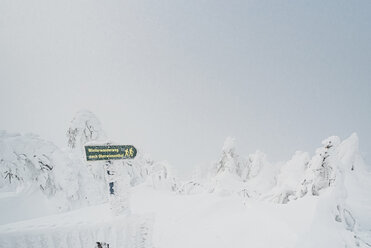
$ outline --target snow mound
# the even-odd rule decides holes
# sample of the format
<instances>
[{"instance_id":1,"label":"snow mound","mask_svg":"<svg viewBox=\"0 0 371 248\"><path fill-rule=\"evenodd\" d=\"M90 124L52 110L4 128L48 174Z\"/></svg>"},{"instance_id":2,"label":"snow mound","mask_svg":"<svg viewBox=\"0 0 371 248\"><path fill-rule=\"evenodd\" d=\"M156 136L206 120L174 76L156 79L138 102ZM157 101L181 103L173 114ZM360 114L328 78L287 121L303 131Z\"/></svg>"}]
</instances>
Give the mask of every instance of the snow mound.
<instances>
[{"instance_id":1,"label":"snow mound","mask_svg":"<svg viewBox=\"0 0 371 248\"><path fill-rule=\"evenodd\" d=\"M104 201L105 199L103 195L99 194L99 190L96 186L95 180L86 167L74 161L64 152L52 143L44 140L37 136L32 134L20 135L22 134L10 134L6 132L0 132L0 172L2 176L0 179L1 191L16 192L31 195L35 193L40 192L61 211L63 211Z\"/></svg>"},{"instance_id":2,"label":"snow mound","mask_svg":"<svg viewBox=\"0 0 371 248\"><path fill-rule=\"evenodd\" d=\"M148 248L152 247L153 215L146 215L112 216L108 206L105 204L73 211L57 215L26 221L18 222L0 226L0 247L24 247L47 248L51 247L72 248L90 248L95 247L96 242L106 243L113 247L139 247Z\"/></svg>"}]
</instances>

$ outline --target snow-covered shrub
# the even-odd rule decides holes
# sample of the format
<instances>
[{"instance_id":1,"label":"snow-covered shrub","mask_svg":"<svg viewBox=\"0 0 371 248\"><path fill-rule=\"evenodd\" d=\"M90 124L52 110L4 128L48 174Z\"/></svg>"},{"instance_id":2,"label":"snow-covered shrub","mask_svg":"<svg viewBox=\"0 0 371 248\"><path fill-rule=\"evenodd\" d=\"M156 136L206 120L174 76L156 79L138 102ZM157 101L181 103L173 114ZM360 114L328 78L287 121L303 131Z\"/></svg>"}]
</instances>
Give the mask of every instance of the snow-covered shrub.
<instances>
[{"instance_id":1,"label":"snow-covered shrub","mask_svg":"<svg viewBox=\"0 0 371 248\"><path fill-rule=\"evenodd\" d=\"M68 153L60 149L52 143L32 134L23 135L19 134L11 134L4 132L0 132L0 185L3 189L20 192L29 192L40 191L53 202L62 210L80 207L106 201L107 191L107 185L99 182L85 165L79 160L74 158Z\"/></svg>"},{"instance_id":2,"label":"snow-covered shrub","mask_svg":"<svg viewBox=\"0 0 371 248\"><path fill-rule=\"evenodd\" d=\"M137 156L132 160L126 160L122 161L123 166L126 167L126 171L128 174L130 178L130 184L131 186L135 186L140 184L146 181L147 178L151 172L153 166L154 166L155 162L154 160L150 158L150 156L146 154L144 155L140 152L138 152Z\"/></svg>"},{"instance_id":3,"label":"snow-covered shrub","mask_svg":"<svg viewBox=\"0 0 371 248\"><path fill-rule=\"evenodd\" d=\"M0 168L2 187L15 191L30 191L39 190L47 197L51 198L60 197L59 201L64 202L65 206L60 207L65 208L71 203L78 200L79 196L79 179L74 170L74 164L60 149L50 142L44 140L35 135L30 134L24 135L0 132Z\"/></svg>"},{"instance_id":4,"label":"snow-covered shrub","mask_svg":"<svg viewBox=\"0 0 371 248\"><path fill-rule=\"evenodd\" d=\"M179 194L191 195L192 194L197 194L205 192L205 190L202 184L196 181L191 180L183 183L178 187L177 192Z\"/></svg>"},{"instance_id":5,"label":"snow-covered shrub","mask_svg":"<svg viewBox=\"0 0 371 248\"><path fill-rule=\"evenodd\" d=\"M177 187L174 191L179 194L187 195L203 193L207 192L207 191L204 185L203 178L203 172L200 167L197 166L193 171L191 178L188 180L178 181L173 185Z\"/></svg>"},{"instance_id":6,"label":"snow-covered shrub","mask_svg":"<svg viewBox=\"0 0 371 248\"><path fill-rule=\"evenodd\" d=\"M140 184L145 183L155 189L167 189L172 191L176 191L177 185L176 180L172 174L170 168L172 167L165 161L161 162L157 162L152 159L148 154L143 154L139 152L135 159L131 160L125 160L121 161L122 165L124 168L130 179L130 185L135 186Z\"/></svg>"}]
</instances>

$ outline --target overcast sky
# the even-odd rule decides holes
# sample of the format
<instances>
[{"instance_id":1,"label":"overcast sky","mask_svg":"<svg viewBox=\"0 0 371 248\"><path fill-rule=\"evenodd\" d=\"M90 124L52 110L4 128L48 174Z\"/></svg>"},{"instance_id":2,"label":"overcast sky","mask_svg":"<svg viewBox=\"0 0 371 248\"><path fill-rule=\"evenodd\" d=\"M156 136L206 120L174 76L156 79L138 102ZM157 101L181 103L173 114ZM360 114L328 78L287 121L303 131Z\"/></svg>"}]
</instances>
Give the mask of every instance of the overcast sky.
<instances>
[{"instance_id":1,"label":"overcast sky","mask_svg":"<svg viewBox=\"0 0 371 248\"><path fill-rule=\"evenodd\" d=\"M144 1L51 1L1 0L0 5L0 128L13 132L33 132L62 146L66 146L66 129L77 110L84 109L92 110L100 119L104 128L111 139L123 144L132 144L159 160L167 160L175 167L183 171L218 158L226 136L235 136L240 154L247 155L258 149L268 154L269 161L288 160L296 150L304 150L312 154L324 138L335 135L345 138L356 131L360 138L361 150L367 161L371 161L371 1L198 1L182 0Z\"/></svg>"}]
</instances>

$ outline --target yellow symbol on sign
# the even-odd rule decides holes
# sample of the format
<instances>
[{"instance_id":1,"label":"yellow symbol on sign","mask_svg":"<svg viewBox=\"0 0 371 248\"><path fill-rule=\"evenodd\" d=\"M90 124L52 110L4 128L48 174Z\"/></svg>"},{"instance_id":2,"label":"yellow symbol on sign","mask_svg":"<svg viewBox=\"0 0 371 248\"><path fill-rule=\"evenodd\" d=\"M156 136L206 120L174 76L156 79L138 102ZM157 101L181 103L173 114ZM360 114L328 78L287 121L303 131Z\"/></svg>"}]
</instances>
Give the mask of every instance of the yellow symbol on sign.
<instances>
[{"instance_id":1,"label":"yellow symbol on sign","mask_svg":"<svg viewBox=\"0 0 371 248\"><path fill-rule=\"evenodd\" d=\"M133 148L127 149L129 148L125 149L125 157L133 157L134 156L134 152Z\"/></svg>"}]
</instances>

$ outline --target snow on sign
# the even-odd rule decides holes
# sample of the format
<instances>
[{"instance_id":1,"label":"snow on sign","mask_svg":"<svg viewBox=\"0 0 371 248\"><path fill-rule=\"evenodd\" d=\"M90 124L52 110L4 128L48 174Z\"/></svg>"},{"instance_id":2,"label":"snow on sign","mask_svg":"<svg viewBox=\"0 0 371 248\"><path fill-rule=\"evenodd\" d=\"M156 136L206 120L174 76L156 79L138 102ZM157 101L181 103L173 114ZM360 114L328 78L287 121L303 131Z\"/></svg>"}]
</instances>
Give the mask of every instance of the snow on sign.
<instances>
[{"instance_id":1,"label":"snow on sign","mask_svg":"<svg viewBox=\"0 0 371 248\"><path fill-rule=\"evenodd\" d=\"M136 156L137 152L136 148L134 146L128 145L100 145L98 146L85 146L86 157L87 161L106 160L131 159L132 159Z\"/></svg>"}]
</instances>

